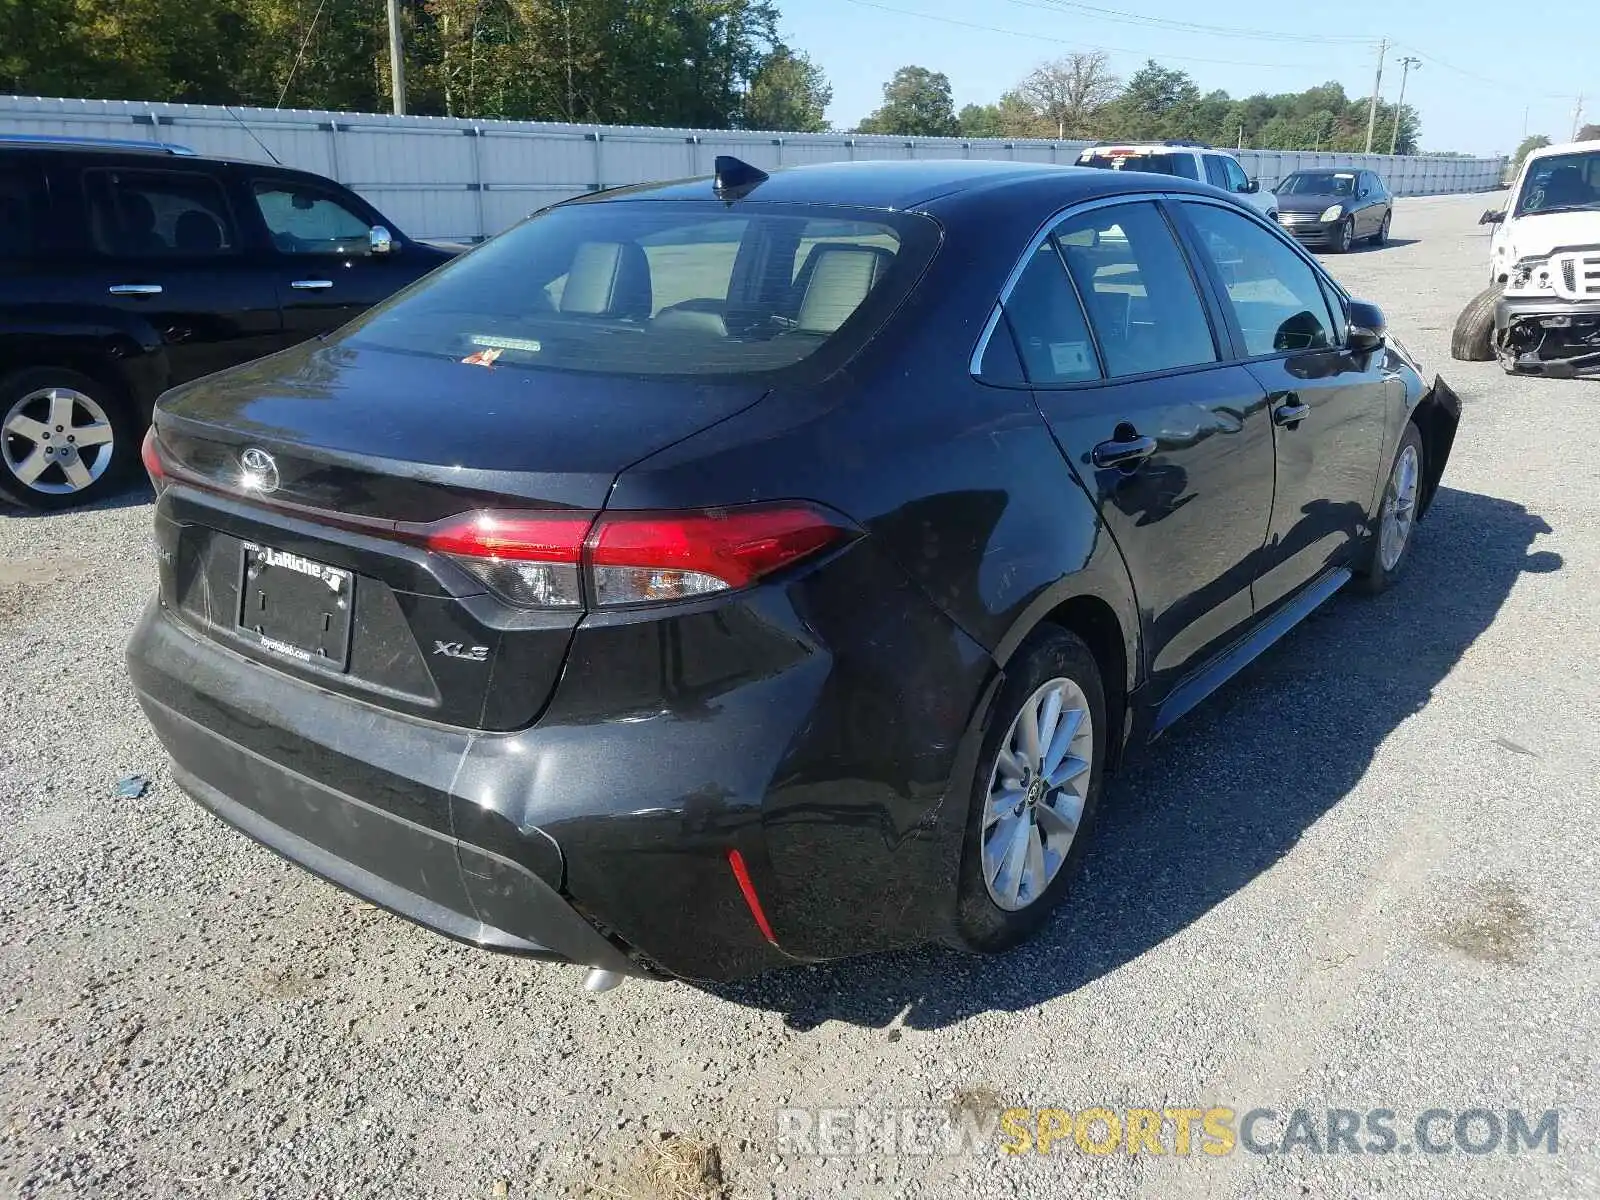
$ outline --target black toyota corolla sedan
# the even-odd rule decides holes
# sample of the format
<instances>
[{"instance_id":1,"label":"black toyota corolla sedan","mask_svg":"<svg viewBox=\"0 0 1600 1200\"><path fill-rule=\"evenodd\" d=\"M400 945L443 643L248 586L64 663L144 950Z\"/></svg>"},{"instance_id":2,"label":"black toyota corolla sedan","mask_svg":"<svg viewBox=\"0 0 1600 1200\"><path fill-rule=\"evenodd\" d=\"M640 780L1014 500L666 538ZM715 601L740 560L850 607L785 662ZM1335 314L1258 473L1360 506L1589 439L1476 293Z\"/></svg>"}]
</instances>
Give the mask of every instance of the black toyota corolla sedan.
<instances>
[{"instance_id":1,"label":"black toyota corolla sedan","mask_svg":"<svg viewBox=\"0 0 1600 1200\"><path fill-rule=\"evenodd\" d=\"M931 940L992 952L1035 931L1068 889L1110 772L1347 583L1377 591L1395 579L1445 469L1459 403L1278 227L1222 192L1178 178L978 161L827 165L771 174L725 159L717 177L584 196L537 215L326 338L167 393L144 454L158 492L159 589L128 649L133 681L184 790L225 821L322 877L433 929L484 947L589 965L594 988L630 974L716 979Z\"/></svg>"},{"instance_id":2,"label":"black toyota corolla sedan","mask_svg":"<svg viewBox=\"0 0 1600 1200\"><path fill-rule=\"evenodd\" d=\"M1388 240L1392 224L1393 198L1379 176L1370 170L1306 170L1290 174L1274 190L1280 223L1301 242L1348 253L1358 241L1382 247Z\"/></svg>"}]
</instances>

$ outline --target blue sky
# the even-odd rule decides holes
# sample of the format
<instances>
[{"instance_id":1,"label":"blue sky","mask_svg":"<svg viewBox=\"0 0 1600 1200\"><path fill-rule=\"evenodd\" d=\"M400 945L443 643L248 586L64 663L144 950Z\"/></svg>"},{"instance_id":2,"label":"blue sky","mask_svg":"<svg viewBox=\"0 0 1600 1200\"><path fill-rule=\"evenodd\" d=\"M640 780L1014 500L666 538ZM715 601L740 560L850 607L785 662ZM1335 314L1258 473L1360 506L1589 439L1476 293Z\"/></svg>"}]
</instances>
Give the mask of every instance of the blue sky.
<instances>
[{"instance_id":1,"label":"blue sky","mask_svg":"<svg viewBox=\"0 0 1600 1200\"><path fill-rule=\"evenodd\" d=\"M1273 5L1254 0L1081 0L833 0L780 0L784 37L822 65L835 92L829 116L835 126L849 128L880 103L882 85L900 65L919 64L950 76L957 106L994 100L1040 61L1076 50L1106 49L1117 73L1126 77L1148 57L1188 71L1204 91L1222 87L1234 95L1294 91L1335 79L1352 95L1370 95L1379 38L1393 41L1384 76L1384 96L1394 100L1400 83L1399 57L1409 54L1425 58L1407 82L1406 99L1420 110L1423 149L1507 153L1523 136L1525 107L1529 131L1564 141L1570 132L1576 93L1586 91L1586 121L1600 122L1600 0L1538 0L1526 5L1485 0L1395 0ZM1163 20L1305 39L1265 38L1164 26Z\"/></svg>"}]
</instances>

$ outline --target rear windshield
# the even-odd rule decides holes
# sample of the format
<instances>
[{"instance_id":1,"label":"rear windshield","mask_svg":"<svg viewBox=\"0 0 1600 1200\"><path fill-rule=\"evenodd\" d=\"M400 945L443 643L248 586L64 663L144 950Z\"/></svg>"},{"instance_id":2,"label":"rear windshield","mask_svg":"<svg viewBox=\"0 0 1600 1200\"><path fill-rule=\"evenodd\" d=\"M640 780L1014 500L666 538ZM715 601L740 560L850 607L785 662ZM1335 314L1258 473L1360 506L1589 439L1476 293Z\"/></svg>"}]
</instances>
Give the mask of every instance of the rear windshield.
<instances>
[{"instance_id":1,"label":"rear windshield","mask_svg":"<svg viewBox=\"0 0 1600 1200\"><path fill-rule=\"evenodd\" d=\"M350 343L482 364L531 365L586 372L637 375L743 375L787 368L824 349L859 348L913 285L937 242L937 226L925 218L872 210L611 200L556 207L515 227L374 310L349 329Z\"/></svg>"},{"instance_id":2,"label":"rear windshield","mask_svg":"<svg viewBox=\"0 0 1600 1200\"><path fill-rule=\"evenodd\" d=\"M1194 154L1149 153L1103 150L1096 150L1084 154L1077 165L1101 169L1122 169L1178 176L1199 180Z\"/></svg>"},{"instance_id":3,"label":"rear windshield","mask_svg":"<svg viewBox=\"0 0 1600 1200\"><path fill-rule=\"evenodd\" d=\"M1335 172L1299 172L1289 176L1277 189L1278 194L1327 195L1349 196L1355 192L1356 177L1353 173Z\"/></svg>"}]
</instances>

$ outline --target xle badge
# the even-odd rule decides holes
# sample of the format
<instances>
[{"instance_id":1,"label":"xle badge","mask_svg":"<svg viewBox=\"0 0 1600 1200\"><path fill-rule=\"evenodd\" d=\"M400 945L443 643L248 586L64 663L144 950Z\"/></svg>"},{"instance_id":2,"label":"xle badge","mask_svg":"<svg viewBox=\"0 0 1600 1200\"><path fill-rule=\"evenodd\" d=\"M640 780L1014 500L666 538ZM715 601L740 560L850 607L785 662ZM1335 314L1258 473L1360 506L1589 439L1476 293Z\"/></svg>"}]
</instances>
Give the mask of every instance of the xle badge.
<instances>
[{"instance_id":1,"label":"xle badge","mask_svg":"<svg viewBox=\"0 0 1600 1200\"><path fill-rule=\"evenodd\" d=\"M468 646L460 642L436 641L433 653L456 659L481 663L486 661L489 647L482 645Z\"/></svg>"}]
</instances>

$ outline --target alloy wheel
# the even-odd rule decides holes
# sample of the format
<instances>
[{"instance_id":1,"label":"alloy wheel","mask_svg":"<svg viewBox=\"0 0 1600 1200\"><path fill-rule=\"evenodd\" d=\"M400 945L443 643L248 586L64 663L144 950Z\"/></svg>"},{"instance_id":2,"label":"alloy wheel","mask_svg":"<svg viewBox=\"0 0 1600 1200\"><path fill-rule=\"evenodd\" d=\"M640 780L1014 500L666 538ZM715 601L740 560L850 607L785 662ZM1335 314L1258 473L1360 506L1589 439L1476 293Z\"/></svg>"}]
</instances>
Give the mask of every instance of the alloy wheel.
<instances>
[{"instance_id":1,"label":"alloy wheel","mask_svg":"<svg viewBox=\"0 0 1600 1200\"><path fill-rule=\"evenodd\" d=\"M1405 445L1397 458L1386 489L1380 529L1380 561L1385 572L1393 571L1403 555L1414 525L1419 484L1419 459L1414 445Z\"/></svg>"},{"instance_id":2,"label":"alloy wheel","mask_svg":"<svg viewBox=\"0 0 1600 1200\"><path fill-rule=\"evenodd\" d=\"M13 404L0 424L0 454L7 470L21 483L33 490L48 495L66 495L86 489L102 476L111 463L115 449L113 429L105 409L90 396L73 389L57 387L31 391Z\"/></svg>"},{"instance_id":3,"label":"alloy wheel","mask_svg":"<svg viewBox=\"0 0 1600 1200\"><path fill-rule=\"evenodd\" d=\"M1348 252L1353 246L1353 221L1348 218L1340 225L1338 246L1341 252Z\"/></svg>"},{"instance_id":4,"label":"alloy wheel","mask_svg":"<svg viewBox=\"0 0 1600 1200\"><path fill-rule=\"evenodd\" d=\"M1080 686L1064 676L1046 682L1025 702L1002 743L988 785L981 833L981 871L990 897L1002 910L1019 911L1040 899L1064 864L1080 824L1092 776L1094 737L1089 703Z\"/></svg>"}]
</instances>

